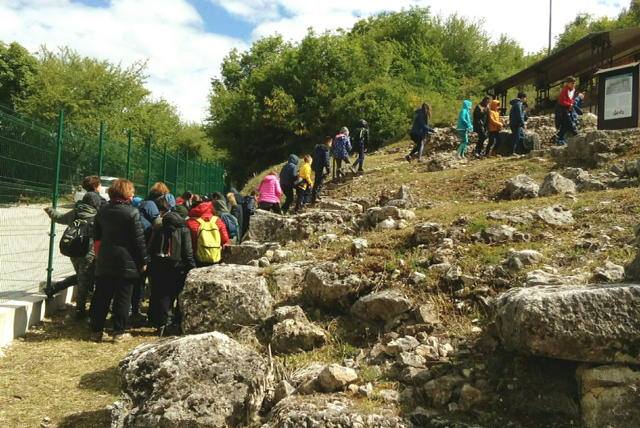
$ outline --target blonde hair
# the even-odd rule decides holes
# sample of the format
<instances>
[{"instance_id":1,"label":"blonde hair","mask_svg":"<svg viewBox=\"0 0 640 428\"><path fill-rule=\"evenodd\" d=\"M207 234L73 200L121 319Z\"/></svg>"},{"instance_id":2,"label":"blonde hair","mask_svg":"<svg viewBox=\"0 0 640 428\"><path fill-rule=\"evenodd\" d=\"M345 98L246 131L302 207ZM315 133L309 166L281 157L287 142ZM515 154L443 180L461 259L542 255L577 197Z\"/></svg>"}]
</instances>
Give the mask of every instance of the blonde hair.
<instances>
[{"instance_id":1,"label":"blonde hair","mask_svg":"<svg viewBox=\"0 0 640 428\"><path fill-rule=\"evenodd\" d=\"M135 192L135 188L134 183L126 179L115 179L107 191L110 199L121 199L126 200L130 199L134 196Z\"/></svg>"},{"instance_id":2,"label":"blonde hair","mask_svg":"<svg viewBox=\"0 0 640 428\"><path fill-rule=\"evenodd\" d=\"M153 185L150 189L149 193L154 193L163 194L170 193L170 190L167 185L163 182L157 182L153 184Z\"/></svg>"},{"instance_id":3,"label":"blonde hair","mask_svg":"<svg viewBox=\"0 0 640 428\"><path fill-rule=\"evenodd\" d=\"M311 156L307 154L305 155L304 155L303 159L305 162L312 163L312 159L313 160Z\"/></svg>"},{"instance_id":4,"label":"blonde hair","mask_svg":"<svg viewBox=\"0 0 640 428\"><path fill-rule=\"evenodd\" d=\"M234 207L238 205L234 194L232 193L228 193L226 196L228 203L231 207Z\"/></svg>"}]
</instances>

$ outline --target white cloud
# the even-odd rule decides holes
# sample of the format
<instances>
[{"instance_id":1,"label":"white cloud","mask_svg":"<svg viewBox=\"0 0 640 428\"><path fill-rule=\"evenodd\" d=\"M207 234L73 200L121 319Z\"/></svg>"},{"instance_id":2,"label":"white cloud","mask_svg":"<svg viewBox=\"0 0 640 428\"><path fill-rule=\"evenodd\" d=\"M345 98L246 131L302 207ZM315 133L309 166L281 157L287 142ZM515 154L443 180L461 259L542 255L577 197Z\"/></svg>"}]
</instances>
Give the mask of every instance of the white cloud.
<instances>
[{"instance_id":1,"label":"white cloud","mask_svg":"<svg viewBox=\"0 0 640 428\"><path fill-rule=\"evenodd\" d=\"M105 8L90 7L68 0L32 0L26 1L10 0L0 3L0 41L17 41L33 51L44 45L51 49L66 45L85 55L100 58L127 65L139 60L148 60L148 86L155 97L161 97L177 105L182 117L187 120L198 121L204 119L211 77L219 75L220 62L233 47L246 48L245 41L205 32L202 19L194 8L183 0L114 0Z\"/></svg>"},{"instance_id":2,"label":"white cloud","mask_svg":"<svg viewBox=\"0 0 640 428\"><path fill-rule=\"evenodd\" d=\"M258 23L252 35L256 38L277 32L283 35L286 39L299 40L306 34L307 28L312 27L318 32L339 28L349 28L359 19L384 11L396 11L413 6L430 7L434 14L445 16L455 13L471 20L483 20L488 34L495 38L504 33L518 41L527 51L534 52L546 47L548 38L548 22L549 2L545 0L499 0L474 2L467 0L397 0L392 3L385 0L325 0L321 2L314 2L299 0L272 0L267 14L261 12L266 9L256 7L253 14L235 12L239 2L252 8L265 2L261 0L211 0L240 17ZM553 7L553 34L558 35L567 23L573 20L578 13L585 12L598 16L616 16L620 11L621 7L618 1L584 0L577 2L555 0ZM274 19L273 10L286 12Z\"/></svg>"}]
</instances>

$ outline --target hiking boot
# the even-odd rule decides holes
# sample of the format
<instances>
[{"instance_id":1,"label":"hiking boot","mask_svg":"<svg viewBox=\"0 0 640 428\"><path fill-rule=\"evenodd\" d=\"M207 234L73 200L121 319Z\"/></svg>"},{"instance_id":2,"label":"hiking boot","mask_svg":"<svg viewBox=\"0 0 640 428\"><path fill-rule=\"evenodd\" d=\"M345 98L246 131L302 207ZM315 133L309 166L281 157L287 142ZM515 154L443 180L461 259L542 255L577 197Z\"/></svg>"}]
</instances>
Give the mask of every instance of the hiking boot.
<instances>
[{"instance_id":1,"label":"hiking boot","mask_svg":"<svg viewBox=\"0 0 640 428\"><path fill-rule=\"evenodd\" d=\"M131 339L132 337L129 333L121 332L117 333L114 333L112 341L117 344L125 342Z\"/></svg>"},{"instance_id":2,"label":"hiking boot","mask_svg":"<svg viewBox=\"0 0 640 428\"><path fill-rule=\"evenodd\" d=\"M108 335L105 333L101 331L102 332L92 332L90 335L90 340L94 342L98 342L99 343L107 340L108 339Z\"/></svg>"}]
</instances>

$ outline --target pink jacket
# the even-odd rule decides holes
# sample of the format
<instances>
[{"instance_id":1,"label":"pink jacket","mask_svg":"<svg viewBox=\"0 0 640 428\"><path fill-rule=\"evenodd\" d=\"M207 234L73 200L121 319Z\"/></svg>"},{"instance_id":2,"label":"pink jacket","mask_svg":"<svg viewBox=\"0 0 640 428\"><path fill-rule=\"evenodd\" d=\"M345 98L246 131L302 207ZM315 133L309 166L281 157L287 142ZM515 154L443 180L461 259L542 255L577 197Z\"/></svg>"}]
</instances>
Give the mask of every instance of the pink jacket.
<instances>
[{"instance_id":1,"label":"pink jacket","mask_svg":"<svg viewBox=\"0 0 640 428\"><path fill-rule=\"evenodd\" d=\"M262 202L273 203L279 203L283 192L282 192L279 180L277 176L273 175L267 175L262 181L258 189L259 194L258 203Z\"/></svg>"}]
</instances>

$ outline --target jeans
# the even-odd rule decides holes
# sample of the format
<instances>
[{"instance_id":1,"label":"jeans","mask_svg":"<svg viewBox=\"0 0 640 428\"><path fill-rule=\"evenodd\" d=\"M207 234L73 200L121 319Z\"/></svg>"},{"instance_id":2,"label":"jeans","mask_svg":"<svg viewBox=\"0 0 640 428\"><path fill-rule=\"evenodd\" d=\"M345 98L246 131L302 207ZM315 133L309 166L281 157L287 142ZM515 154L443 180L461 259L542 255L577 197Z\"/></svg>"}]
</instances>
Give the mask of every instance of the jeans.
<instances>
[{"instance_id":1,"label":"jeans","mask_svg":"<svg viewBox=\"0 0 640 428\"><path fill-rule=\"evenodd\" d=\"M88 299L88 295L93 291L95 278L94 279L95 267L95 255L93 250L90 250L85 257L71 257L70 259L76 273L76 275L71 276L62 281L52 284L50 293L54 294L73 285L77 285L76 306L76 311L83 312L86 310L86 303Z\"/></svg>"},{"instance_id":2,"label":"jeans","mask_svg":"<svg viewBox=\"0 0 640 428\"><path fill-rule=\"evenodd\" d=\"M299 188L296 190L297 194L295 210L296 212L300 210L304 204L308 203L308 198L309 190L311 189L303 189Z\"/></svg>"},{"instance_id":3,"label":"jeans","mask_svg":"<svg viewBox=\"0 0 640 428\"><path fill-rule=\"evenodd\" d=\"M512 154L517 154L524 153L524 143L525 135L523 127L519 127L515 128L511 128L513 139L513 150Z\"/></svg>"},{"instance_id":4,"label":"jeans","mask_svg":"<svg viewBox=\"0 0 640 428\"><path fill-rule=\"evenodd\" d=\"M411 138L414 143L414 146L408 156L411 158L417 156L418 160L422 158L425 140L425 137L421 135L411 133Z\"/></svg>"},{"instance_id":5,"label":"jeans","mask_svg":"<svg viewBox=\"0 0 640 428\"><path fill-rule=\"evenodd\" d=\"M499 132L497 131L491 131L493 132L489 132L488 139L488 143L484 152L484 155L490 155L491 151L497 149L497 147L499 140Z\"/></svg>"},{"instance_id":6,"label":"jeans","mask_svg":"<svg viewBox=\"0 0 640 428\"><path fill-rule=\"evenodd\" d=\"M268 211L274 212L278 214L282 214L282 211L279 203L272 203L263 201L258 204L259 208L263 210Z\"/></svg>"},{"instance_id":7,"label":"jeans","mask_svg":"<svg viewBox=\"0 0 640 428\"><path fill-rule=\"evenodd\" d=\"M96 288L91 302L90 317L91 330L94 332L102 332L104 329L104 325L113 299L112 317L113 329L115 334L120 334L124 332L129 320L129 310L131 302L132 289L135 281L139 281L138 279L107 277L98 277L96 280Z\"/></svg>"},{"instance_id":8,"label":"jeans","mask_svg":"<svg viewBox=\"0 0 640 428\"><path fill-rule=\"evenodd\" d=\"M566 144L565 138L567 133L570 132L574 135L578 133L575 124L575 123L572 119L572 113L565 109L560 112L560 130L559 128L557 143L560 144Z\"/></svg>"},{"instance_id":9,"label":"jeans","mask_svg":"<svg viewBox=\"0 0 640 428\"><path fill-rule=\"evenodd\" d=\"M336 171L335 175L337 178L341 178L345 175L344 174L342 170L343 162L349 166L350 162L348 158L336 158L335 161L335 167Z\"/></svg>"},{"instance_id":10,"label":"jeans","mask_svg":"<svg viewBox=\"0 0 640 428\"><path fill-rule=\"evenodd\" d=\"M363 168L365 156L365 148L361 146L358 152L358 157L354 163L354 167L358 166L358 171L363 171Z\"/></svg>"},{"instance_id":11,"label":"jeans","mask_svg":"<svg viewBox=\"0 0 640 428\"><path fill-rule=\"evenodd\" d=\"M155 258L150 266L150 273L152 280L151 292L149 308L149 319L153 326L158 328L169 324L169 315L173 312L173 318L171 321L175 324L179 324L180 320L180 315L178 309L174 309L174 305L178 297L184 286L186 275L179 267L173 266L173 262L169 262L159 258Z\"/></svg>"},{"instance_id":12,"label":"jeans","mask_svg":"<svg viewBox=\"0 0 640 428\"><path fill-rule=\"evenodd\" d=\"M281 209L283 213L287 213L288 212L291 205L293 204L294 200L294 190L293 186L283 186L282 190L285 196L285 201Z\"/></svg>"},{"instance_id":13,"label":"jeans","mask_svg":"<svg viewBox=\"0 0 640 428\"><path fill-rule=\"evenodd\" d=\"M311 203L314 203L319 199L324 181L324 171L315 171L314 178L314 185L312 190L311 199Z\"/></svg>"}]
</instances>

